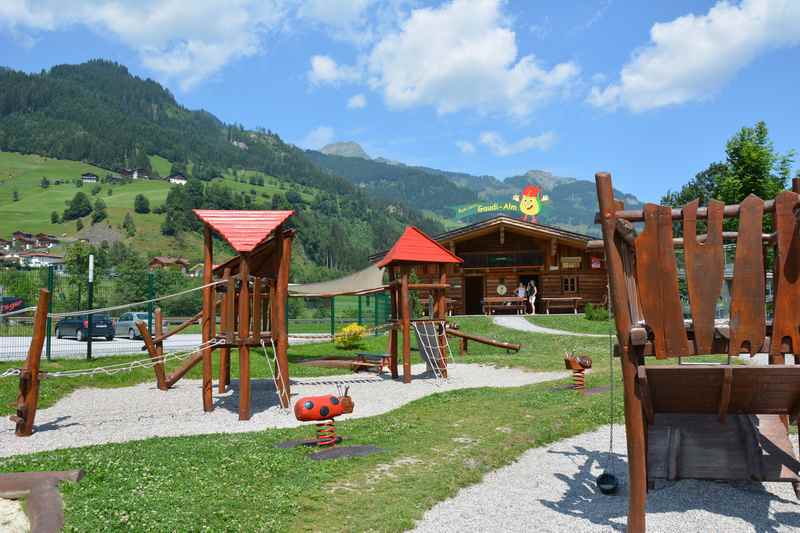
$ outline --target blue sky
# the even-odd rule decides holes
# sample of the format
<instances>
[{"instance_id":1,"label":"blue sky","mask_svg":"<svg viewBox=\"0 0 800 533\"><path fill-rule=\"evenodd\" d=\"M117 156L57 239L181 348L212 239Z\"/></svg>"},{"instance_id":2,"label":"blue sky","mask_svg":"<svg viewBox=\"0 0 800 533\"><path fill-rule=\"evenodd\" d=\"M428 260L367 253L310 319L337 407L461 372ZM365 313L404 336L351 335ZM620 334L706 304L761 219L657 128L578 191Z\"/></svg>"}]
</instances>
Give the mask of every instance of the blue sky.
<instances>
[{"instance_id":1,"label":"blue sky","mask_svg":"<svg viewBox=\"0 0 800 533\"><path fill-rule=\"evenodd\" d=\"M29 72L103 56L124 64L135 74L163 82L187 108L205 108L226 121L270 129L295 144L316 149L328 141L356 140L370 155L452 170L505 177L536 168L589 180L597 170L611 170L618 188L655 201L668 189L678 187L711 162L724 159L724 142L741 127L765 119L778 151L800 148L800 0L689 1L651 2L612 0L579 0L567 2L480 0L421 1L333 0L235 0L220 10L214 0L69 1L69 7L56 0L4 0L0 5L0 64Z\"/></svg>"}]
</instances>

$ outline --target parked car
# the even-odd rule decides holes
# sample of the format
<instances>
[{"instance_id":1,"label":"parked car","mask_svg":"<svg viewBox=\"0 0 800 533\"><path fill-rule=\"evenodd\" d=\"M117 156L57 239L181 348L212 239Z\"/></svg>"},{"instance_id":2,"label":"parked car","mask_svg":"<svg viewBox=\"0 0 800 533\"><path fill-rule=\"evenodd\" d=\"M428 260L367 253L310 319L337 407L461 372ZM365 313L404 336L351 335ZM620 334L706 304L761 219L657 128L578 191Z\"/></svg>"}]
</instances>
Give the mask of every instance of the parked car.
<instances>
[{"instance_id":1,"label":"parked car","mask_svg":"<svg viewBox=\"0 0 800 533\"><path fill-rule=\"evenodd\" d=\"M64 337L73 337L79 341L84 341L88 339L89 333L89 315L79 315L62 318L55 325L55 334L56 338L60 339ZM100 313L92 315L92 326L91 337L103 337L107 340L113 340L115 335L115 325L113 319L107 314Z\"/></svg>"},{"instance_id":2,"label":"parked car","mask_svg":"<svg viewBox=\"0 0 800 533\"><path fill-rule=\"evenodd\" d=\"M130 339L141 339L141 335L135 323L141 320L147 324L148 320L148 312L128 312L120 316L116 323L115 333L119 336L126 336ZM164 331L167 331L167 320L162 320Z\"/></svg>"}]
</instances>

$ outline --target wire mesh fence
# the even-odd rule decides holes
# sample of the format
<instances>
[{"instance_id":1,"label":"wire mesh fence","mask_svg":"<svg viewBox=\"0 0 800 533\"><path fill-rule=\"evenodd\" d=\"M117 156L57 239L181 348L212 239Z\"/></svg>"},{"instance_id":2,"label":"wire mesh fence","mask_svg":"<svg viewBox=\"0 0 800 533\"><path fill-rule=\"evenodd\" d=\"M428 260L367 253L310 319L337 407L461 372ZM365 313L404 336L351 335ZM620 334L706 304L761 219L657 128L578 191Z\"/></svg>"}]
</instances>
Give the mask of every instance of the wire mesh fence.
<instances>
[{"instance_id":1,"label":"wire mesh fence","mask_svg":"<svg viewBox=\"0 0 800 533\"><path fill-rule=\"evenodd\" d=\"M202 307L202 290L191 290L202 286L202 280L177 271L163 270L103 274L90 283L86 276L71 276L53 267L26 270L0 268L0 361L21 360L25 358L33 333L34 308L40 288L48 288L51 294L50 317L47 322L44 356L48 359L100 357L143 354L144 346L136 324L140 320L146 323L150 332L155 332L155 306L161 307L164 332L194 316ZM388 294L365 296L343 296L332 298L291 298L287 309L290 335L317 334L333 335L347 324L358 323L369 328L381 326L389 320L390 306ZM163 345L166 352L191 349L202 343L199 322L168 338ZM129 304L164 298L156 303Z\"/></svg>"}]
</instances>

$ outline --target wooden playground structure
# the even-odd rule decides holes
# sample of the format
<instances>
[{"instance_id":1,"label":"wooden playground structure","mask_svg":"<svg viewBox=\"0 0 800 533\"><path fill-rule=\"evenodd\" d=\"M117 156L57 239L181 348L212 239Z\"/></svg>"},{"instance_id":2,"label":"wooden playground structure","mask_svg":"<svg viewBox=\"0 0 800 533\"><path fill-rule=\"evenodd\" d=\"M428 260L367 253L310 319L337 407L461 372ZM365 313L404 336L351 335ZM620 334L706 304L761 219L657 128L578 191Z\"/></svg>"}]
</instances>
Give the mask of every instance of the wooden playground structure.
<instances>
[{"instance_id":1,"label":"wooden playground structure","mask_svg":"<svg viewBox=\"0 0 800 533\"><path fill-rule=\"evenodd\" d=\"M800 366L797 357L800 346L800 210L800 181L794 180L793 191L783 191L773 200L765 201L751 194L738 206L712 200L708 207L699 207L697 200L677 209L647 203L643 209L625 210L623 203L614 198L610 174L598 172L596 179L602 229L618 340L616 352L622 364L629 472L628 532L645 532L646 491L660 480L691 479L791 481L797 494L800 466L788 436L788 426L800 416ZM729 321L716 320L716 307L725 279L723 239L736 242ZM674 247L683 246L691 320L684 320ZM766 314L766 273L768 253L774 251L774 317L768 322ZM768 353L769 366L730 364L741 353ZM710 354L727 355L727 363L685 363L682 358ZM659 359L678 358L678 365L645 365L648 355ZM723 220L738 218L738 232L723 232ZM674 238L673 224L681 224L683 238ZM763 233L766 220L774 223L774 233ZM784 364L787 353L795 354L795 365ZM633 223L644 222L644 230L637 235ZM705 235L698 235L698 221L703 221Z\"/></svg>"},{"instance_id":2,"label":"wooden playground structure","mask_svg":"<svg viewBox=\"0 0 800 533\"><path fill-rule=\"evenodd\" d=\"M102 372L111 373L147 366L153 368L158 388L167 392L194 367L202 363L202 408L208 412L213 410L213 354L218 351L218 389L221 394L230 387L231 349L236 348L239 359L239 420L250 420L251 414L250 349L272 346L275 360L269 363L281 407L288 408L290 404L288 349L287 304L292 245L295 231L285 226L293 211L247 211L193 210L204 225L204 270L202 310L168 332L164 331L161 310L156 307L153 334L143 321L136 323L150 359L82 370L87 376ZM447 336L454 336L461 340L461 354L465 354L470 340L516 352L521 345L495 340L461 331L447 322L447 265L462 262L459 258L414 227L409 227L376 266L389 274L388 284L378 279L375 287L350 293L363 294L378 291L390 291L389 349L387 354L360 354L353 360L333 359L327 363L354 369L388 366L393 378L399 378L400 340L402 336L403 383L411 383L411 333L413 328L422 359L438 378L447 378L449 347ZM24 367L17 370L20 382L15 420L17 436L31 436L38 402L40 381L45 378L72 375L79 371L41 373L39 367L46 330L50 293L42 289L34 320L34 333ZM187 354L165 354L164 342L200 320L203 342ZM410 290L426 291L434 303L431 317L412 321ZM213 232L229 243L238 255L216 267L213 261ZM438 275L434 283L411 282L412 271ZM165 362L173 357L184 361L168 375Z\"/></svg>"}]
</instances>

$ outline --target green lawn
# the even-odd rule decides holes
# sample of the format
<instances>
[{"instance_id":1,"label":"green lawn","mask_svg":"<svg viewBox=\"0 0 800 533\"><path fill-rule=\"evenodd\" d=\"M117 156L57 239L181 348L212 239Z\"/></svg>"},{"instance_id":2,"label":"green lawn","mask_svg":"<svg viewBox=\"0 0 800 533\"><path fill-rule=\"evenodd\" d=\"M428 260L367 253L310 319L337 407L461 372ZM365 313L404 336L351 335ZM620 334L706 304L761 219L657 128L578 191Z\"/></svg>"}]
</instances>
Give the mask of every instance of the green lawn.
<instances>
[{"instance_id":1,"label":"green lawn","mask_svg":"<svg viewBox=\"0 0 800 533\"><path fill-rule=\"evenodd\" d=\"M613 321L609 320L594 321L586 319L584 315L562 314L560 315L543 315L527 316L526 318L532 323L540 326L572 332L598 334L608 334L609 330L615 333L614 325Z\"/></svg>"},{"instance_id":2,"label":"green lawn","mask_svg":"<svg viewBox=\"0 0 800 533\"><path fill-rule=\"evenodd\" d=\"M113 444L35 454L0 460L0 469L8 471L84 468L88 476L78 484L63 485L68 531L99 530L331 531L404 531L432 505L454 495L459 489L479 481L484 474L512 462L525 450L589 430L610 420L608 393L585 397L549 382L511 389L486 388L438 393L383 415L338 423L337 430L352 444L373 444L385 451L372 456L319 463L306 458L311 449L274 449L274 444L289 439L308 438L311 427L245 433L154 439L126 444ZM455 319L465 331L524 344L519 354L507 355L502 351L472 342L466 362L494 363L534 370L563 369L563 350L567 343L580 342L579 349L591 354L598 363L586 379L589 387L608 383L607 345L603 339L557 337L509 331L481 318ZM153 380L152 371L141 370L123 376L42 382L42 406L49 405L68 392L62 387L103 386L112 387ZM305 358L348 353L328 343L290 347L292 376L341 373L341 369L321 369L296 364ZM386 335L366 338L359 349L384 352L388 341ZM17 380L0 380L0 397L13 399ZM267 376L263 357L253 354L253 376ZM86 362L60 362L65 367L82 367ZM618 395L615 413L621 414L621 399ZM189 375L199 378L199 367ZM234 356L232 374L238 374Z\"/></svg>"}]
</instances>

